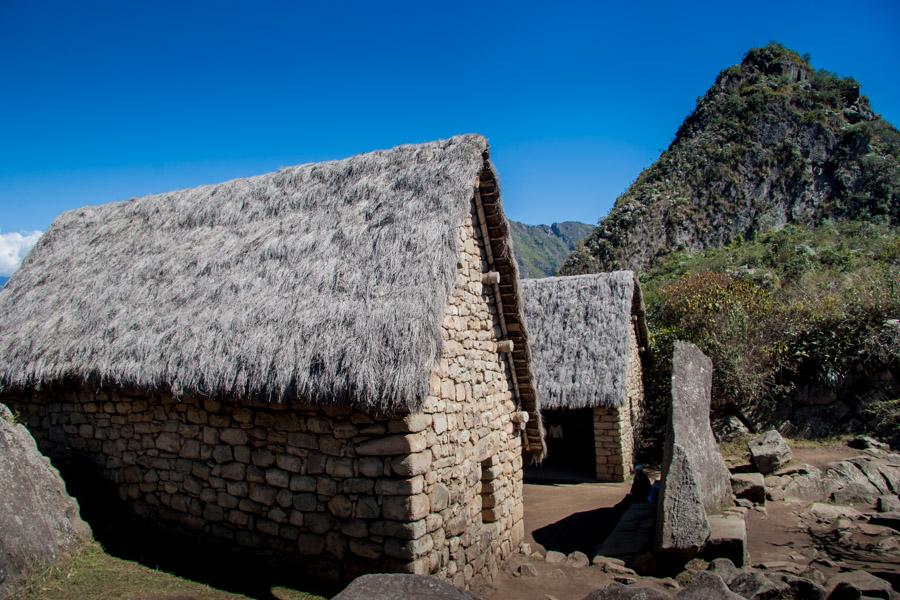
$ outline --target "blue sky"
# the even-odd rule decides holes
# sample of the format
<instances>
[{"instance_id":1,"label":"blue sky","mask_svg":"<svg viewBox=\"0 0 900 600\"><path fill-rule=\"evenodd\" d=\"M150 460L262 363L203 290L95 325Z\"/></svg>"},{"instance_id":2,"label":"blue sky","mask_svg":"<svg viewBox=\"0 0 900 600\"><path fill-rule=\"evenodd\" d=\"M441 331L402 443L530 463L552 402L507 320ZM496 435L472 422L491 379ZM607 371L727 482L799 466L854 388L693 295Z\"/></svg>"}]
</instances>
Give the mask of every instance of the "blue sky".
<instances>
[{"instance_id":1,"label":"blue sky","mask_svg":"<svg viewBox=\"0 0 900 600\"><path fill-rule=\"evenodd\" d=\"M877 111L895 123L900 122L898 65L900 61L900 2L650 2L611 3L435 2L194 2L23 2L0 0L0 235L45 229L62 210L260 173L284 166L476 131L490 138L509 217L534 224L573 219L596 224L617 197L667 146L679 124L722 69L739 62L746 50L774 40L812 56L814 66L857 78Z\"/></svg>"}]
</instances>

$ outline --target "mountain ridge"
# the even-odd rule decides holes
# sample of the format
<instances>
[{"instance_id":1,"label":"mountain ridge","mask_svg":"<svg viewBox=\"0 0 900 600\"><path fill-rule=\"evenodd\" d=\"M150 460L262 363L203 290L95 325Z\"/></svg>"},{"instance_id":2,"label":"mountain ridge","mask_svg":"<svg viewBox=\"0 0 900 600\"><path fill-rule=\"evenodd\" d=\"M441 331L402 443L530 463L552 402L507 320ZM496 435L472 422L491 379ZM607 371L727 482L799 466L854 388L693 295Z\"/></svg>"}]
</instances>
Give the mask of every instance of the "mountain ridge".
<instances>
[{"instance_id":1,"label":"mountain ridge","mask_svg":"<svg viewBox=\"0 0 900 600\"><path fill-rule=\"evenodd\" d=\"M740 64L724 70L679 128L671 145L618 199L609 214L559 269L565 275L627 268L644 271L670 252L720 247L732 241L789 224L815 226L828 219L869 220L900 225L900 135L894 127L873 112L857 81L812 68L808 59L777 44L750 50Z\"/></svg>"},{"instance_id":2,"label":"mountain ridge","mask_svg":"<svg viewBox=\"0 0 900 600\"><path fill-rule=\"evenodd\" d=\"M559 267L570 253L576 250L578 242L584 239L593 229L593 225L572 221L556 222L549 225L530 225L510 220L511 232L515 253L521 276L527 278L545 277L555 275Z\"/></svg>"}]
</instances>

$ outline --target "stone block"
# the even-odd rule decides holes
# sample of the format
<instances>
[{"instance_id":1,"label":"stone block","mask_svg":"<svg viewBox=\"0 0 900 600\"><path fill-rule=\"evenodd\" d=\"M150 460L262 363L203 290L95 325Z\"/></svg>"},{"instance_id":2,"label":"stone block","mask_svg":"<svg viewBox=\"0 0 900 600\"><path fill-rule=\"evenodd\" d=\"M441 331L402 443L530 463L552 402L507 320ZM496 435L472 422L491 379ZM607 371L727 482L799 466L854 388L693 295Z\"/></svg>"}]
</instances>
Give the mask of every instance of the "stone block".
<instances>
[{"instance_id":1,"label":"stone block","mask_svg":"<svg viewBox=\"0 0 900 600\"><path fill-rule=\"evenodd\" d=\"M349 458L328 457L326 464L326 473L331 476L335 477L346 478L354 476L353 460Z\"/></svg>"},{"instance_id":2,"label":"stone block","mask_svg":"<svg viewBox=\"0 0 900 600\"><path fill-rule=\"evenodd\" d=\"M789 462L793 457L791 450L777 431L772 429L754 438L747 444L753 464L759 472L765 475L776 471Z\"/></svg>"},{"instance_id":3,"label":"stone block","mask_svg":"<svg viewBox=\"0 0 900 600\"><path fill-rule=\"evenodd\" d=\"M712 560L718 558L728 558L736 567L742 567L749 564L747 545L747 531L744 517L739 515L708 515L710 531L709 537L703 550L703 555L706 560Z\"/></svg>"},{"instance_id":4,"label":"stone block","mask_svg":"<svg viewBox=\"0 0 900 600\"><path fill-rule=\"evenodd\" d=\"M778 432L773 429L751 440L748 444L752 462L759 472L765 475L776 471L792 459L792 452Z\"/></svg>"},{"instance_id":5,"label":"stone block","mask_svg":"<svg viewBox=\"0 0 900 600\"><path fill-rule=\"evenodd\" d=\"M316 480L314 477L301 475L292 475L290 480L289 489L295 492L313 492L316 488Z\"/></svg>"},{"instance_id":6,"label":"stone block","mask_svg":"<svg viewBox=\"0 0 900 600\"><path fill-rule=\"evenodd\" d=\"M384 553L388 556L396 558L411 560L422 556L428 553L433 547L433 540L431 536L427 534L413 540L401 540L393 538L387 539L384 546Z\"/></svg>"},{"instance_id":7,"label":"stone block","mask_svg":"<svg viewBox=\"0 0 900 600\"><path fill-rule=\"evenodd\" d=\"M275 462L275 455L270 451L266 449L258 449L251 452L251 462L256 466L264 468L272 466Z\"/></svg>"},{"instance_id":8,"label":"stone block","mask_svg":"<svg viewBox=\"0 0 900 600\"><path fill-rule=\"evenodd\" d=\"M764 476L759 473L738 473L731 475L731 484L734 495L738 498L744 498L756 504L764 504L766 497L766 489Z\"/></svg>"},{"instance_id":9,"label":"stone block","mask_svg":"<svg viewBox=\"0 0 900 600\"><path fill-rule=\"evenodd\" d=\"M243 445L247 443L249 438L246 431L238 429L229 428L221 431L220 434L220 439L223 443L235 446Z\"/></svg>"},{"instance_id":10,"label":"stone block","mask_svg":"<svg viewBox=\"0 0 900 600\"><path fill-rule=\"evenodd\" d=\"M426 448L426 437L420 433L411 433L413 434L385 436L368 440L356 445L356 454L360 456L400 456L420 452Z\"/></svg>"},{"instance_id":11,"label":"stone block","mask_svg":"<svg viewBox=\"0 0 900 600\"><path fill-rule=\"evenodd\" d=\"M395 479L378 479L375 483L375 493L381 495L409 495L418 494L422 492L424 488L424 479L420 474L411 478Z\"/></svg>"},{"instance_id":12,"label":"stone block","mask_svg":"<svg viewBox=\"0 0 900 600\"><path fill-rule=\"evenodd\" d=\"M433 511L441 511L449 506L450 498L450 493L447 487L440 483L435 483L429 496L431 509Z\"/></svg>"},{"instance_id":13,"label":"stone block","mask_svg":"<svg viewBox=\"0 0 900 600\"><path fill-rule=\"evenodd\" d=\"M382 511L385 518L400 521L415 521L423 518L428 514L430 509L429 500L427 496L423 494L408 496L386 496L383 498Z\"/></svg>"},{"instance_id":14,"label":"stone block","mask_svg":"<svg viewBox=\"0 0 900 600\"><path fill-rule=\"evenodd\" d=\"M219 474L223 479L235 481L240 481L245 479L246 471L246 467L243 463L232 462L221 467Z\"/></svg>"},{"instance_id":15,"label":"stone block","mask_svg":"<svg viewBox=\"0 0 900 600\"><path fill-rule=\"evenodd\" d=\"M332 515L339 518L347 518L352 515L353 507L352 501L346 496L342 495L338 495L329 500L328 507Z\"/></svg>"},{"instance_id":16,"label":"stone block","mask_svg":"<svg viewBox=\"0 0 900 600\"><path fill-rule=\"evenodd\" d=\"M432 454L429 450L396 458L391 461L391 467L394 473L402 477L411 477L422 474L428 471L432 461Z\"/></svg>"},{"instance_id":17,"label":"stone block","mask_svg":"<svg viewBox=\"0 0 900 600\"><path fill-rule=\"evenodd\" d=\"M290 479L290 474L285 471L275 468L271 468L265 471L265 480L269 485L280 488L288 488Z\"/></svg>"},{"instance_id":18,"label":"stone block","mask_svg":"<svg viewBox=\"0 0 900 600\"><path fill-rule=\"evenodd\" d=\"M163 432L156 438L155 445L158 450L171 453L178 453L181 445L181 437L176 433Z\"/></svg>"},{"instance_id":19,"label":"stone block","mask_svg":"<svg viewBox=\"0 0 900 600\"><path fill-rule=\"evenodd\" d=\"M401 539L417 539L426 533L427 529L426 521L424 519L411 522L385 521L376 521L370 525L370 533L377 536L394 537Z\"/></svg>"},{"instance_id":20,"label":"stone block","mask_svg":"<svg viewBox=\"0 0 900 600\"><path fill-rule=\"evenodd\" d=\"M701 571L695 575L688 585L679 592L676 597L677 600L743 600L744 597L730 591L726 584L721 577L714 573L707 571Z\"/></svg>"},{"instance_id":21,"label":"stone block","mask_svg":"<svg viewBox=\"0 0 900 600\"><path fill-rule=\"evenodd\" d=\"M554 564L562 564L566 561L567 555L557 551L550 550L546 553L545 560L547 563Z\"/></svg>"},{"instance_id":22,"label":"stone block","mask_svg":"<svg viewBox=\"0 0 900 600\"><path fill-rule=\"evenodd\" d=\"M302 512L306 512L315 510L317 506L317 498L315 494L307 493L295 493L292 500L292 504L295 509Z\"/></svg>"}]
</instances>

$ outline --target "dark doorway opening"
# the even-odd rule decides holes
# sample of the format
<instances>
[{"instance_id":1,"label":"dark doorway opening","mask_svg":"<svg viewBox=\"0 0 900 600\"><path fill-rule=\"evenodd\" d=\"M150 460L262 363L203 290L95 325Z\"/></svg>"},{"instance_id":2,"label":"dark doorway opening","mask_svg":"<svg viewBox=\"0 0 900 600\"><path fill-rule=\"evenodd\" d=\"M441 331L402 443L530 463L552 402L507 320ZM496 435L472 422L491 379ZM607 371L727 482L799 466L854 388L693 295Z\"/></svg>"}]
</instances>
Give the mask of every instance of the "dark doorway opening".
<instances>
[{"instance_id":1,"label":"dark doorway opening","mask_svg":"<svg viewBox=\"0 0 900 600\"><path fill-rule=\"evenodd\" d=\"M546 434L547 454L541 465L527 467L525 471L525 480L567 482L596 481L593 418L593 411L590 407L581 409L553 409L541 411Z\"/></svg>"}]
</instances>

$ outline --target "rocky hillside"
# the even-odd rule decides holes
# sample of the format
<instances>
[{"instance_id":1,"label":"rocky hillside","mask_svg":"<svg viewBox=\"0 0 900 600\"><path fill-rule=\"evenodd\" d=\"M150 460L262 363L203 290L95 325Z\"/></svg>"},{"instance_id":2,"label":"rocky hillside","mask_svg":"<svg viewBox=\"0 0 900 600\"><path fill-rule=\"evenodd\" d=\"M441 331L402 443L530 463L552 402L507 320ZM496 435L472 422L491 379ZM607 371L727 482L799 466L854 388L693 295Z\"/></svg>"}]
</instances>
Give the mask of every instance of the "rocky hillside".
<instances>
[{"instance_id":1,"label":"rocky hillside","mask_svg":"<svg viewBox=\"0 0 900 600\"><path fill-rule=\"evenodd\" d=\"M586 237L594 229L591 225L575 222L554 223L550 225L528 225L516 221L511 222L515 253L522 277L534 278L555 275L559 267L570 253L575 251L577 243Z\"/></svg>"},{"instance_id":2,"label":"rocky hillside","mask_svg":"<svg viewBox=\"0 0 900 600\"><path fill-rule=\"evenodd\" d=\"M856 81L813 69L807 58L775 44L748 52L741 64L724 70L679 129L672 144L617 201L609 216L590 234L583 247L569 257L560 271L565 274L604 271L616 268L648 269L659 257L678 250L695 250L721 246L733 240L790 223L812 227L826 219L871 220L900 225L900 135L892 125L874 114Z\"/></svg>"}]
</instances>

